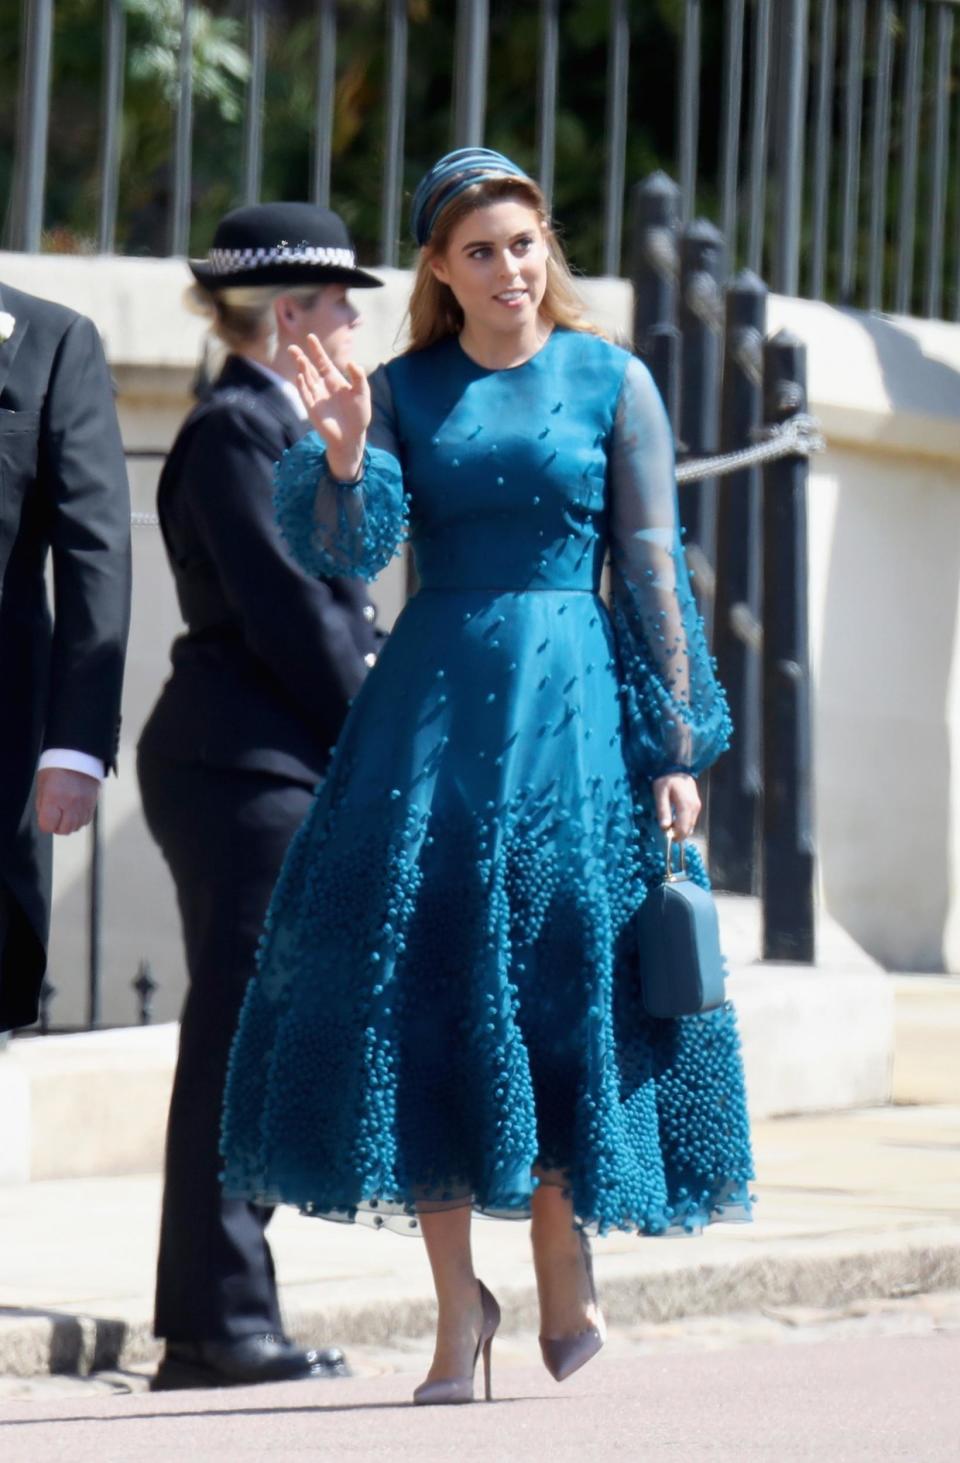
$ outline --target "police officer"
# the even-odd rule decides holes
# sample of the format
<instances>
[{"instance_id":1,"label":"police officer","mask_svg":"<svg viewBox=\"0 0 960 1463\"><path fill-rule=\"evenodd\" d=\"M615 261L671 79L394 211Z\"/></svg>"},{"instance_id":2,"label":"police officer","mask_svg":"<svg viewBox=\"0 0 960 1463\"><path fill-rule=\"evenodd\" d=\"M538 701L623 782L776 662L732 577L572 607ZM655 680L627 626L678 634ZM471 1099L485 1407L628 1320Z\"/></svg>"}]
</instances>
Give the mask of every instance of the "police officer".
<instances>
[{"instance_id":1,"label":"police officer","mask_svg":"<svg viewBox=\"0 0 960 1463\"><path fill-rule=\"evenodd\" d=\"M336 214L301 202L239 208L220 221L206 261L192 263L191 303L209 316L213 334L228 353L219 377L182 426L159 480L158 513L186 630L172 648L172 672L139 740L138 767L145 815L177 885L189 978L169 1120L154 1329L167 1342L153 1389L237 1384L346 1373L338 1349L301 1350L284 1336L266 1227L271 1210L223 1197L218 1180L220 1110L229 1048L272 890L290 839L303 819L349 706L377 652L376 614L357 580L313 580L297 568L278 535L272 505L274 464L308 428L288 347L316 335L340 368L351 360L358 313L347 291L381 284L357 265L346 227Z\"/></svg>"}]
</instances>

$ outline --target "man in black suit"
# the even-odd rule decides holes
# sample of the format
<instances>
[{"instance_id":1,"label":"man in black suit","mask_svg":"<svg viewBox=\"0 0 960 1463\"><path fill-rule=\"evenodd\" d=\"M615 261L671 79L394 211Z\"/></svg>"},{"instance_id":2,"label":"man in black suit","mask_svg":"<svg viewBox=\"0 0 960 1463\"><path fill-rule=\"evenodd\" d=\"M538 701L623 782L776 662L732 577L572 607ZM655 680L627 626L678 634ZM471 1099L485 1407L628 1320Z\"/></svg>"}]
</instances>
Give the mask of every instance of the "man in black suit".
<instances>
[{"instance_id":1,"label":"man in black suit","mask_svg":"<svg viewBox=\"0 0 960 1463\"><path fill-rule=\"evenodd\" d=\"M342 366L351 358L357 314L346 289L381 283L357 267L346 229L336 214L302 203L243 207L220 221L207 262L190 264L198 283L193 296L229 353L219 379L182 426L162 473L157 506L186 631L172 647L172 673L141 736L138 765L145 815L176 882L189 976L168 1130L154 1330L167 1344L153 1387L160 1390L344 1374L343 1355L335 1348L301 1351L284 1336L266 1231L271 1209L224 1197L219 1182L218 1132L229 1049L271 894L290 840L305 817L349 706L377 652L374 608L356 580L313 580L298 568L279 537L272 504L275 461L309 429L288 348L315 332Z\"/></svg>"},{"instance_id":2,"label":"man in black suit","mask_svg":"<svg viewBox=\"0 0 960 1463\"><path fill-rule=\"evenodd\" d=\"M115 764L119 731L119 712L130 599L129 492L111 382L99 336L91 321L61 306L4 286L0 287L0 682L4 707L0 725L0 1031L31 1024L37 1017L39 991L45 972L51 890L51 835L75 832L92 820L102 778ZM45 582L45 564L52 552L55 616L51 618Z\"/></svg>"}]
</instances>

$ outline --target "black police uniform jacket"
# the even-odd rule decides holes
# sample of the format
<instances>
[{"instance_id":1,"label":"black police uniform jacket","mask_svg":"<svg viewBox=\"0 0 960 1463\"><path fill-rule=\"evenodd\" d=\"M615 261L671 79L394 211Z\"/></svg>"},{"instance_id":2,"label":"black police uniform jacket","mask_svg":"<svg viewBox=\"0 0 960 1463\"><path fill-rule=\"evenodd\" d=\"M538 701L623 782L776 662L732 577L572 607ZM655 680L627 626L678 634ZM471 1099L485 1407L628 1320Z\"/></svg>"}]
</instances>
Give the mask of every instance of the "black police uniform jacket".
<instances>
[{"instance_id":1,"label":"black police uniform jacket","mask_svg":"<svg viewBox=\"0 0 960 1463\"><path fill-rule=\"evenodd\" d=\"M129 492L110 376L94 323L65 307L27 295L4 284L0 289L0 311L15 317L13 333L0 346L0 845L0 893L10 914L0 941L0 1030L35 1021L38 995L45 967L51 888L51 839L37 830L32 789L40 751L55 747L84 752L113 767L118 743L120 702L130 600ZM45 582L45 566L52 553L55 617L51 616Z\"/></svg>"},{"instance_id":2,"label":"black police uniform jacket","mask_svg":"<svg viewBox=\"0 0 960 1463\"><path fill-rule=\"evenodd\" d=\"M376 652L375 613L362 582L344 579L316 580L303 573L288 554L274 522L272 472L283 452L309 430L278 383L239 356L230 356L209 395L185 420L165 464L158 488L158 512L187 632L173 643L171 675L140 739L141 756L175 762L265 772L313 786L322 775L350 704Z\"/></svg>"}]
</instances>

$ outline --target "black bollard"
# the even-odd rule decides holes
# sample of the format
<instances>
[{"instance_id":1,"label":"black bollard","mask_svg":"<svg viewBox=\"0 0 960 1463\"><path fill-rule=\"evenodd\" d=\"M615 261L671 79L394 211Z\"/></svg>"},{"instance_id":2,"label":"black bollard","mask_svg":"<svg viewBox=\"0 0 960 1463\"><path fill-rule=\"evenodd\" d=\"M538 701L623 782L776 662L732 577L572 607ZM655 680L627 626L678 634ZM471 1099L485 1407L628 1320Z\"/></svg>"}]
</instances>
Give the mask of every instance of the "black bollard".
<instances>
[{"instance_id":1,"label":"black bollard","mask_svg":"<svg viewBox=\"0 0 960 1463\"><path fill-rule=\"evenodd\" d=\"M650 363L651 333L675 324L678 269L677 238L680 193L678 186L664 173L658 170L632 189L632 218L630 275L634 291L633 343L635 351Z\"/></svg>"},{"instance_id":2,"label":"black bollard","mask_svg":"<svg viewBox=\"0 0 960 1463\"><path fill-rule=\"evenodd\" d=\"M811 964L815 958L814 889L815 865L812 810L812 741L807 598L808 592L806 492L808 472L807 458L793 454L765 465L763 492L763 794L761 879L763 903L763 958ZM806 348L798 338L785 331L766 343L764 354L765 422L775 425L806 409Z\"/></svg>"},{"instance_id":3,"label":"black bollard","mask_svg":"<svg viewBox=\"0 0 960 1463\"><path fill-rule=\"evenodd\" d=\"M681 271L678 322L682 340L679 437L686 455L699 458L718 451L718 412L723 316L722 294L720 282L723 256L723 238L712 224L703 219L692 222L683 232L680 248ZM680 518L686 531L688 559L694 574L694 590L709 633L713 609L713 567L715 559L717 480L707 479L680 486Z\"/></svg>"},{"instance_id":4,"label":"black bollard","mask_svg":"<svg viewBox=\"0 0 960 1463\"><path fill-rule=\"evenodd\" d=\"M719 481L714 646L719 679L727 691L734 725L732 747L710 772L709 844L711 877L716 888L745 895L758 892L757 843L761 787L761 623L762 471L755 465L727 475ZM737 275L727 290L720 442L724 454L752 445L763 418L763 353L767 292L764 283L748 269Z\"/></svg>"},{"instance_id":5,"label":"black bollard","mask_svg":"<svg viewBox=\"0 0 960 1463\"><path fill-rule=\"evenodd\" d=\"M681 344L679 332L674 325L664 323L651 328L647 335L646 363L663 399L675 436L678 430L680 394L680 352Z\"/></svg>"}]
</instances>

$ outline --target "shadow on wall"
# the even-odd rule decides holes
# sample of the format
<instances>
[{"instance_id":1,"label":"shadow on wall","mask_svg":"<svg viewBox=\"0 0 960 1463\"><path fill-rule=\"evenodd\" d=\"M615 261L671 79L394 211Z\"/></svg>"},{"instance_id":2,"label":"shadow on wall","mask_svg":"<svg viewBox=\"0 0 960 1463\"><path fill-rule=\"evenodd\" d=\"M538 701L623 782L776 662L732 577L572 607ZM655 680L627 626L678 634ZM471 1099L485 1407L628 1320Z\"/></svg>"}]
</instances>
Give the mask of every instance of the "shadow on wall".
<instances>
[{"instance_id":1,"label":"shadow on wall","mask_svg":"<svg viewBox=\"0 0 960 1463\"><path fill-rule=\"evenodd\" d=\"M886 390L894 410L922 417L936 416L953 420L957 425L957 433L960 440L960 372L951 366L927 354L914 333L904 328L897 317L862 315L860 319L864 331L872 341ZM955 333L956 327L944 325L943 329Z\"/></svg>"},{"instance_id":2,"label":"shadow on wall","mask_svg":"<svg viewBox=\"0 0 960 1463\"><path fill-rule=\"evenodd\" d=\"M823 887L828 908L871 954L891 969L942 970L945 965L944 935L951 897L950 797L957 756L948 721L947 697L958 629L957 585L960 580L960 485L956 461L889 456L853 447L832 449L817 476L836 475L835 500L820 647L816 710L818 823ZM960 372L926 355L917 339L894 321L878 317L858 317L875 348L892 411L919 417L951 418L960 425Z\"/></svg>"}]
</instances>

